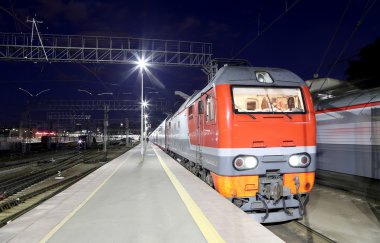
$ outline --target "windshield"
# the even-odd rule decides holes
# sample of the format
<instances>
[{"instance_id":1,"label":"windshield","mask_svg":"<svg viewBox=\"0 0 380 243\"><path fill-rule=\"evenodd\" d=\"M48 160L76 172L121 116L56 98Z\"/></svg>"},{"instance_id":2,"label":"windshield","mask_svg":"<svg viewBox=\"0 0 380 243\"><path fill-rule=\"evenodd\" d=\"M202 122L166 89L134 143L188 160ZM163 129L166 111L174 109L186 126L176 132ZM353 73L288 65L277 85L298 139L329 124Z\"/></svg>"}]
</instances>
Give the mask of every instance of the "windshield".
<instances>
[{"instance_id":1,"label":"windshield","mask_svg":"<svg viewBox=\"0 0 380 243\"><path fill-rule=\"evenodd\" d=\"M285 112L290 113L299 113L305 112L302 96L300 88L277 88L269 87L271 88L261 87L233 87L232 92L235 112L264 113L281 113Z\"/></svg>"}]
</instances>

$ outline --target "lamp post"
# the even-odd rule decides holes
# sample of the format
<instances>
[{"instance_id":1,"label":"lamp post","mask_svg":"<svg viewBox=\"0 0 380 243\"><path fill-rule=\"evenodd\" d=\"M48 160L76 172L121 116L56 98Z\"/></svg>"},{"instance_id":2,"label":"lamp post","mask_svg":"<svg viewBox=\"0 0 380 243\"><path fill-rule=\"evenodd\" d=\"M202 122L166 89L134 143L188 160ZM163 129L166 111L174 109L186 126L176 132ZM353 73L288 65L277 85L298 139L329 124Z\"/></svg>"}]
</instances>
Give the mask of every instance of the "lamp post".
<instances>
[{"instance_id":1,"label":"lamp post","mask_svg":"<svg viewBox=\"0 0 380 243\"><path fill-rule=\"evenodd\" d=\"M109 113L109 106L105 105L107 106L104 106L104 120L103 124L104 128L103 133L103 143L104 161L107 161L107 154L108 132L107 128L109 124L108 125L109 121L108 120L109 116L108 111ZM105 92L96 94L87 90L81 89L77 89L78 92L83 92L93 96L96 95L100 96L107 95L113 95L113 93L111 92ZM87 127L87 143L90 143L90 137L88 125Z\"/></svg>"},{"instance_id":2,"label":"lamp post","mask_svg":"<svg viewBox=\"0 0 380 243\"><path fill-rule=\"evenodd\" d=\"M143 84L144 80L143 75L144 68L146 67L146 62L143 58L139 60L138 61L138 67L140 68L141 82L141 132L140 137L141 153L142 161L144 158L144 107L147 105L145 101L144 100L144 93Z\"/></svg>"},{"instance_id":3,"label":"lamp post","mask_svg":"<svg viewBox=\"0 0 380 243\"><path fill-rule=\"evenodd\" d=\"M148 125L147 127L148 121L148 114L145 114L144 117L144 133L145 137L147 137L147 133Z\"/></svg>"}]
</instances>

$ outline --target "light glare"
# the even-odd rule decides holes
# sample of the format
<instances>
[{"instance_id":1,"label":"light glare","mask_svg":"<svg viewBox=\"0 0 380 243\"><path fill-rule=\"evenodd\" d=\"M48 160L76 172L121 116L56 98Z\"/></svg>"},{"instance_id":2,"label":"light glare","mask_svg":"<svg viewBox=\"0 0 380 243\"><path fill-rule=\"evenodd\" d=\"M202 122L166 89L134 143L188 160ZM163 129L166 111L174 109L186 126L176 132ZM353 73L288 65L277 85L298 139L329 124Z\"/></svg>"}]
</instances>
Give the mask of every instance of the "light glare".
<instances>
[{"instance_id":1,"label":"light glare","mask_svg":"<svg viewBox=\"0 0 380 243\"><path fill-rule=\"evenodd\" d=\"M137 64L140 69L146 69L144 68L148 65L147 64L146 60L142 59L139 59Z\"/></svg>"}]
</instances>

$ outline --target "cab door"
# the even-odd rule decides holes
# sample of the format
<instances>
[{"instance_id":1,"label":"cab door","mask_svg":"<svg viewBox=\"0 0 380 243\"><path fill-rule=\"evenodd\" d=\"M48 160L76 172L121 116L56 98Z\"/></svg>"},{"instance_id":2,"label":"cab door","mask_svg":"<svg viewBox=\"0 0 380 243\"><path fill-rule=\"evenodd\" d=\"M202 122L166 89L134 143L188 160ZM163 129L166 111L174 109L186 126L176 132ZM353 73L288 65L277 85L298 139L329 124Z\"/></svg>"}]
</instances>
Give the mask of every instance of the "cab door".
<instances>
[{"instance_id":1,"label":"cab door","mask_svg":"<svg viewBox=\"0 0 380 243\"><path fill-rule=\"evenodd\" d=\"M196 129L197 138L196 147L196 163L202 164L202 147L204 143L204 103L201 98L198 102L198 114L196 124L197 122Z\"/></svg>"}]
</instances>

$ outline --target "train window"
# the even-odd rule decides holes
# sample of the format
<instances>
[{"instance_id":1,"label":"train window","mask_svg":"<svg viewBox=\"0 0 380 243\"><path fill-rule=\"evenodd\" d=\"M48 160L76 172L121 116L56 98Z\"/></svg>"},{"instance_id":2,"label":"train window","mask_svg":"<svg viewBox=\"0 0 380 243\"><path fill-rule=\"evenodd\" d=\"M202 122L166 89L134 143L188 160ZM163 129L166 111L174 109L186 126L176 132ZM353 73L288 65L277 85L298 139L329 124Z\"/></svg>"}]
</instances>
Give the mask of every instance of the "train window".
<instances>
[{"instance_id":1,"label":"train window","mask_svg":"<svg viewBox=\"0 0 380 243\"><path fill-rule=\"evenodd\" d=\"M178 121L178 128L180 128L180 121Z\"/></svg>"},{"instance_id":2,"label":"train window","mask_svg":"<svg viewBox=\"0 0 380 243\"><path fill-rule=\"evenodd\" d=\"M206 99L206 121L211 121L215 119L214 104L212 95L208 95Z\"/></svg>"},{"instance_id":3,"label":"train window","mask_svg":"<svg viewBox=\"0 0 380 243\"><path fill-rule=\"evenodd\" d=\"M203 114L204 113L203 102L200 100L198 103L198 114Z\"/></svg>"},{"instance_id":4,"label":"train window","mask_svg":"<svg viewBox=\"0 0 380 243\"><path fill-rule=\"evenodd\" d=\"M239 113L240 112L244 112L263 113L267 112L274 113L280 113L284 112L291 113L301 113L305 112L305 110L302 95L300 88L288 88L266 87L260 87L234 86L232 90L234 106L234 111Z\"/></svg>"},{"instance_id":5,"label":"train window","mask_svg":"<svg viewBox=\"0 0 380 243\"><path fill-rule=\"evenodd\" d=\"M193 114L193 105L191 105L188 109L188 114L189 116Z\"/></svg>"},{"instance_id":6,"label":"train window","mask_svg":"<svg viewBox=\"0 0 380 243\"><path fill-rule=\"evenodd\" d=\"M193 105L191 105L188 109L188 118L189 120L193 118Z\"/></svg>"}]
</instances>

